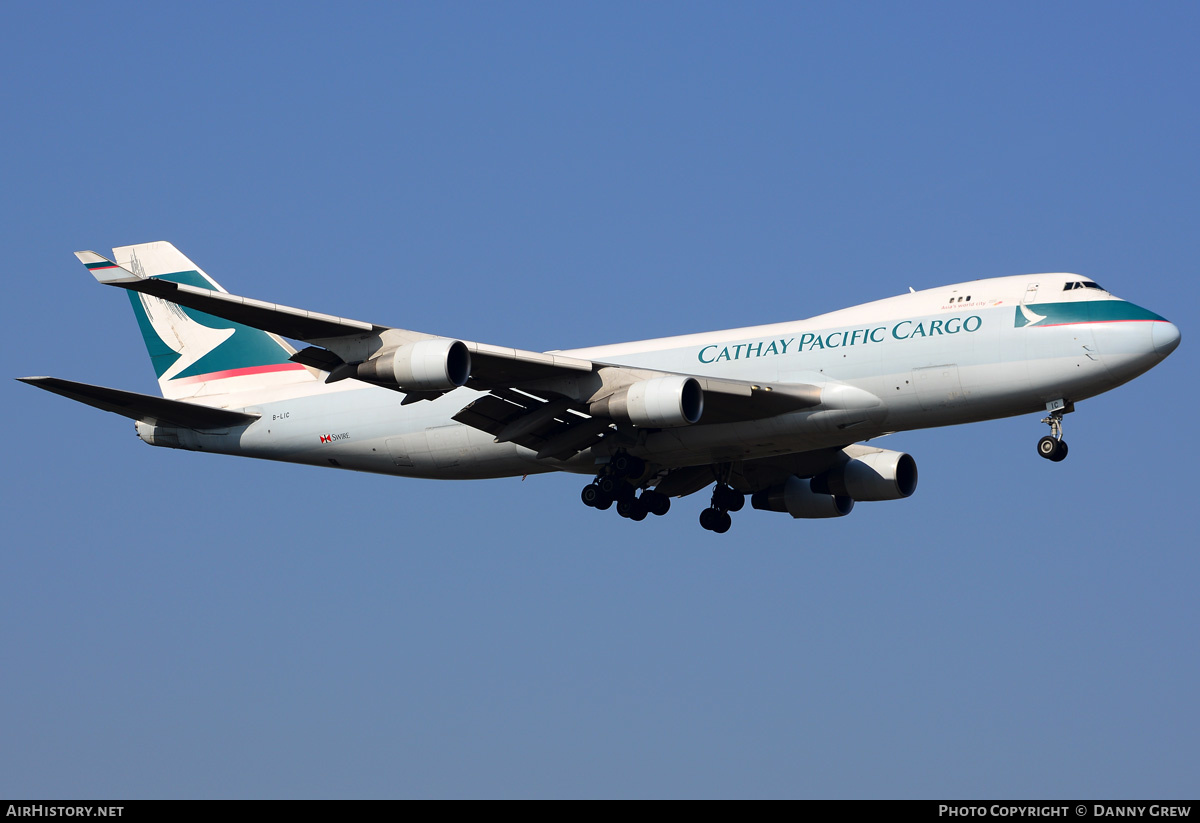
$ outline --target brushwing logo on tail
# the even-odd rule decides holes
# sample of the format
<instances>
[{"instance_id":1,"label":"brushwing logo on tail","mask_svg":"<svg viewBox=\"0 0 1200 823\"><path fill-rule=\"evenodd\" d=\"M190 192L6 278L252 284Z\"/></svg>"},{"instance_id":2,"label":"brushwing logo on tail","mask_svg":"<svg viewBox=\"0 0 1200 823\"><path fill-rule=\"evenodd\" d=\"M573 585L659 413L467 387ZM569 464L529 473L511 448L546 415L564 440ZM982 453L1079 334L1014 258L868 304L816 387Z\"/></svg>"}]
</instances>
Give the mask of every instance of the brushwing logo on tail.
<instances>
[{"instance_id":1,"label":"brushwing logo on tail","mask_svg":"<svg viewBox=\"0 0 1200 823\"><path fill-rule=\"evenodd\" d=\"M165 345L179 356L158 378L164 380L174 379L234 335L234 328L216 329L205 326L191 320L179 306L156 297L134 292L140 301L149 323Z\"/></svg>"},{"instance_id":2,"label":"brushwing logo on tail","mask_svg":"<svg viewBox=\"0 0 1200 823\"><path fill-rule=\"evenodd\" d=\"M302 370L304 366L288 361L289 353L265 332L184 307L144 293L128 292L160 382L275 365L277 370ZM196 270L157 275L155 278L213 290L215 285ZM135 251L130 260L130 270L143 277L148 276Z\"/></svg>"}]
</instances>

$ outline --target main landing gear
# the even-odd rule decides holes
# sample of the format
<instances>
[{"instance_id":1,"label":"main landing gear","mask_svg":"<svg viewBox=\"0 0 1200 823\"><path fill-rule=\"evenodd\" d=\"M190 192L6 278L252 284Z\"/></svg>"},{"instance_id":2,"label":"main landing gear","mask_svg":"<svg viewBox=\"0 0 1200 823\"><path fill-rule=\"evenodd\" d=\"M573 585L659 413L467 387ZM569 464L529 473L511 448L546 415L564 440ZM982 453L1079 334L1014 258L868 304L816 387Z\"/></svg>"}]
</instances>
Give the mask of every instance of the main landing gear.
<instances>
[{"instance_id":1,"label":"main landing gear","mask_svg":"<svg viewBox=\"0 0 1200 823\"><path fill-rule=\"evenodd\" d=\"M670 507L670 499L667 495L647 489L639 490L637 483L645 472L645 463L639 458L623 453L614 456L612 460L590 485L585 486L581 493L581 500L585 505L602 510L606 510L616 504L617 513L622 517L636 521L644 520L650 513L657 516L665 515Z\"/></svg>"},{"instance_id":2,"label":"main landing gear","mask_svg":"<svg viewBox=\"0 0 1200 823\"><path fill-rule=\"evenodd\" d=\"M619 516L636 521L644 520L648 515L664 516L671 507L671 500L666 494L641 487L646 480L646 465L642 459L620 452L602 469L593 482L584 487L581 492L581 501L589 507L604 510L615 506ZM699 516L700 525L705 529L720 534L729 531L732 521L729 513L740 511L746 503L745 494L727 484L727 480L720 480L713 489L711 503Z\"/></svg>"},{"instance_id":3,"label":"main landing gear","mask_svg":"<svg viewBox=\"0 0 1200 823\"><path fill-rule=\"evenodd\" d=\"M1060 462L1066 458L1068 453L1067 443L1063 439L1063 414L1073 410L1073 404L1068 404L1063 401L1055 401L1047 406L1051 413L1040 422L1050 425L1052 435L1044 436L1038 441L1037 450L1040 456L1053 462Z\"/></svg>"},{"instance_id":4,"label":"main landing gear","mask_svg":"<svg viewBox=\"0 0 1200 823\"><path fill-rule=\"evenodd\" d=\"M714 487L710 507L702 511L699 518L700 525L705 529L720 534L727 532L731 526L730 511L735 512L739 511L745 505L745 494L727 485L719 483Z\"/></svg>"}]
</instances>

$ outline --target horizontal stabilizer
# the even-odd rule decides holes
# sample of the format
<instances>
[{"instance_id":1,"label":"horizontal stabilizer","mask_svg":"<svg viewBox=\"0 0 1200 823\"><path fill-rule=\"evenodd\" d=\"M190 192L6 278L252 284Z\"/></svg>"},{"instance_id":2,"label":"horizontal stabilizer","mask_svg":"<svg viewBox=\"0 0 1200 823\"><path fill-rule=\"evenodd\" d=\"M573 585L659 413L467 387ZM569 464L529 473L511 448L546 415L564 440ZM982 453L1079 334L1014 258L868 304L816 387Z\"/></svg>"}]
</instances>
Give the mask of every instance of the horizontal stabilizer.
<instances>
[{"instance_id":1,"label":"horizontal stabilizer","mask_svg":"<svg viewBox=\"0 0 1200 823\"><path fill-rule=\"evenodd\" d=\"M16 378L20 381L94 407L153 425L164 424L194 429L223 429L247 425L258 419L257 415L214 408L137 393L56 378L40 376Z\"/></svg>"}]
</instances>

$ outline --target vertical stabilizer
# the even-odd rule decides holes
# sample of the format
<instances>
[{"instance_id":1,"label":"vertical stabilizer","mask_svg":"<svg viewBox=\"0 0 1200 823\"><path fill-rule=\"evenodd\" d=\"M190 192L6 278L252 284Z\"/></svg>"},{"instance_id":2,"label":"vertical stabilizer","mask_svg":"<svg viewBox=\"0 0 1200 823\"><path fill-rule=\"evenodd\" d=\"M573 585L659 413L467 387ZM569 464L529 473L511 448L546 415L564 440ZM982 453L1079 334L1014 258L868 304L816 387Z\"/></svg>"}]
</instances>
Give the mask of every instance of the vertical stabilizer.
<instances>
[{"instance_id":1,"label":"vertical stabilizer","mask_svg":"<svg viewBox=\"0 0 1200 823\"><path fill-rule=\"evenodd\" d=\"M239 406L254 402L256 396L270 396L271 390L300 383L318 383L316 376L302 365L288 359L296 351L279 336L175 304L151 295L129 290L128 294L165 398L198 400L236 394L241 396ZM161 279L225 293L224 289L167 241L113 248L115 264L138 277ZM83 261L90 268L103 264Z\"/></svg>"}]
</instances>

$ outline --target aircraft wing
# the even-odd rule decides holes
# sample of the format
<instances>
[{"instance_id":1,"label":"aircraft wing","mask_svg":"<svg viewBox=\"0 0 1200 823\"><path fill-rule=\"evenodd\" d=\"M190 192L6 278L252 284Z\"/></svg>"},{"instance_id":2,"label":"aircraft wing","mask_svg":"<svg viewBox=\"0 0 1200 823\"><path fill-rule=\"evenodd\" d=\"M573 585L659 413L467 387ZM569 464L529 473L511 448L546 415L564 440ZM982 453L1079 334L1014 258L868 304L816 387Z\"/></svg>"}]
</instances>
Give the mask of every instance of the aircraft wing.
<instances>
[{"instance_id":1,"label":"aircraft wing","mask_svg":"<svg viewBox=\"0 0 1200 823\"><path fill-rule=\"evenodd\" d=\"M324 345L342 338L366 338L386 332L390 342L404 342L437 339L436 335L378 325L241 297L227 293L136 274L92 251L82 251L75 254L101 283L152 295L176 304L292 339ZM463 341L472 355L472 376L483 385L500 385L560 375L565 372L591 372L593 363L585 360ZM292 359L330 372L335 361L312 351L315 361L299 357Z\"/></svg>"},{"instance_id":2,"label":"aircraft wing","mask_svg":"<svg viewBox=\"0 0 1200 823\"><path fill-rule=\"evenodd\" d=\"M364 379L360 367L380 351L424 341L461 342L471 357L466 387L489 393L457 414L456 420L536 450L541 457L569 457L611 432L614 420L595 404L636 383L662 376L693 379L703 392L703 424L764 418L821 404L821 388L812 385L768 384L685 375L591 361L553 353L534 352L467 341L450 341L438 336L289 307L135 273L94 252L86 250L75 255L101 283L143 293L205 313L313 345L294 354L292 360L329 373L328 382L348 378ZM406 392L405 403L437 398L448 389L425 391L393 384L377 383Z\"/></svg>"}]
</instances>

